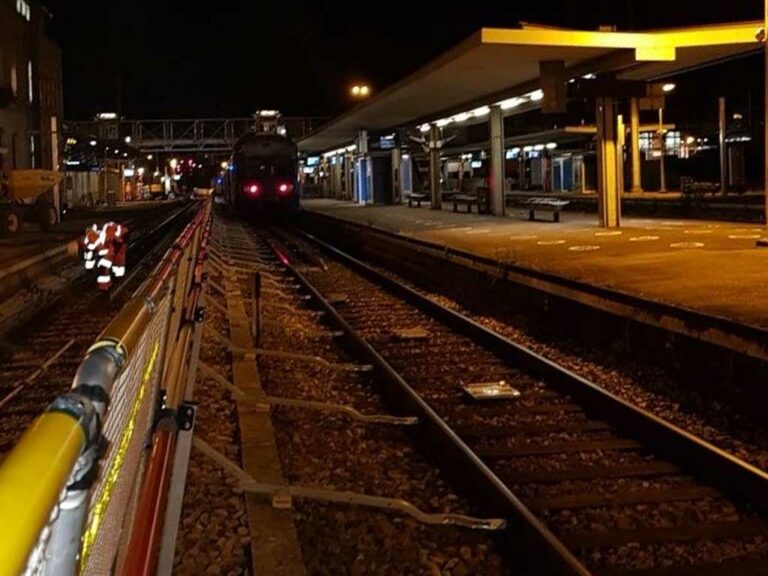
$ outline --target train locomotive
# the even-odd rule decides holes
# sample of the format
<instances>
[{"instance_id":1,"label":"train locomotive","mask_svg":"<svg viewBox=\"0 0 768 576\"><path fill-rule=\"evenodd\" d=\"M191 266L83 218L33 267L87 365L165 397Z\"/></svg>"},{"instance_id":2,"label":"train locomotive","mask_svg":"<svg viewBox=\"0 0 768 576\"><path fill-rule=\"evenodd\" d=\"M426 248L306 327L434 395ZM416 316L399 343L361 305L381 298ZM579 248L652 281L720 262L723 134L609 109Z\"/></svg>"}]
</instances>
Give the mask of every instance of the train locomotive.
<instances>
[{"instance_id":1,"label":"train locomotive","mask_svg":"<svg viewBox=\"0 0 768 576\"><path fill-rule=\"evenodd\" d=\"M241 137L235 144L228 168L225 184L225 197L230 206L241 216L252 217L261 215L287 213L297 210L299 206L300 184L298 177L298 149L296 144L287 137L277 133L252 132Z\"/></svg>"}]
</instances>

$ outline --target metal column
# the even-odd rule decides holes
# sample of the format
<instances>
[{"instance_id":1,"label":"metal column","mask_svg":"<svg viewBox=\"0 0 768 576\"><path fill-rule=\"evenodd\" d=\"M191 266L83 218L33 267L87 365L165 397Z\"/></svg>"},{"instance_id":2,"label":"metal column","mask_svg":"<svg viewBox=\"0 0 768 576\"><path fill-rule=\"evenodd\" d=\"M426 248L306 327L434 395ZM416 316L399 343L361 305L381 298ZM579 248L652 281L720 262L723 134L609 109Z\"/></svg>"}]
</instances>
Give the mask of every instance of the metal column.
<instances>
[{"instance_id":1,"label":"metal column","mask_svg":"<svg viewBox=\"0 0 768 576\"><path fill-rule=\"evenodd\" d=\"M617 118L616 149L616 171L617 191L619 195L623 194L625 188L624 167L624 150L626 139L625 125L623 115L619 114Z\"/></svg>"},{"instance_id":2,"label":"metal column","mask_svg":"<svg viewBox=\"0 0 768 576\"><path fill-rule=\"evenodd\" d=\"M502 111L500 105L495 105L491 107L489 119L490 127L490 146L491 150L490 159L490 200L491 210L494 215L501 216L505 213L504 181L505 173L504 164L505 160L504 139L504 128Z\"/></svg>"},{"instance_id":3,"label":"metal column","mask_svg":"<svg viewBox=\"0 0 768 576\"><path fill-rule=\"evenodd\" d=\"M611 228L620 226L620 197L618 191L616 169L617 154L616 147L616 122L613 99L601 97L596 99L597 151L597 172L598 204L600 223L601 227Z\"/></svg>"},{"instance_id":4,"label":"metal column","mask_svg":"<svg viewBox=\"0 0 768 576\"><path fill-rule=\"evenodd\" d=\"M726 101L724 97L720 97L718 100L718 124L719 146L720 176L720 192L725 195L727 188L726 131Z\"/></svg>"},{"instance_id":5,"label":"metal column","mask_svg":"<svg viewBox=\"0 0 768 576\"><path fill-rule=\"evenodd\" d=\"M400 175L401 171L401 149L398 147L394 147L391 152L392 174L392 198L393 204L400 204L402 195L401 186L401 179Z\"/></svg>"},{"instance_id":6,"label":"metal column","mask_svg":"<svg viewBox=\"0 0 768 576\"><path fill-rule=\"evenodd\" d=\"M632 175L631 188L631 193L638 193L643 192L642 186L641 171L640 137L639 118L639 100L636 98L632 98L630 104L631 125L630 126L631 150L631 171Z\"/></svg>"},{"instance_id":7,"label":"metal column","mask_svg":"<svg viewBox=\"0 0 768 576\"><path fill-rule=\"evenodd\" d=\"M660 192L666 192L666 169L665 165L666 147L666 132L664 128L663 107L658 108L659 133L660 141Z\"/></svg>"},{"instance_id":8,"label":"metal column","mask_svg":"<svg viewBox=\"0 0 768 576\"><path fill-rule=\"evenodd\" d=\"M440 178L441 167L440 165L441 133L440 128L435 124L431 124L429 134L429 180L431 200L431 209L438 210L442 209Z\"/></svg>"}]
</instances>

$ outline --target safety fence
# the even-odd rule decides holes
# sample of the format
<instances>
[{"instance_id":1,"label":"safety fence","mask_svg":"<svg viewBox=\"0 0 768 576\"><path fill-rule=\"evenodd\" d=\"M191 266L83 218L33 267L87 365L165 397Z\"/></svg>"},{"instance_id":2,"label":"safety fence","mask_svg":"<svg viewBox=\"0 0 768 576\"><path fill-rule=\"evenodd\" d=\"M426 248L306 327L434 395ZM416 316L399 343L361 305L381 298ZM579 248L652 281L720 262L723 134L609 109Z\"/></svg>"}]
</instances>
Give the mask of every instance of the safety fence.
<instances>
[{"instance_id":1,"label":"safety fence","mask_svg":"<svg viewBox=\"0 0 768 576\"><path fill-rule=\"evenodd\" d=\"M185 402L193 380L202 316L201 297L212 212L211 202L201 203L199 210L139 289L94 343L79 366L70 391L56 399L29 427L12 451L0 462L0 574L74 575L149 574L156 570L165 520L167 496L176 457L178 432L189 428L192 409Z\"/></svg>"}]
</instances>

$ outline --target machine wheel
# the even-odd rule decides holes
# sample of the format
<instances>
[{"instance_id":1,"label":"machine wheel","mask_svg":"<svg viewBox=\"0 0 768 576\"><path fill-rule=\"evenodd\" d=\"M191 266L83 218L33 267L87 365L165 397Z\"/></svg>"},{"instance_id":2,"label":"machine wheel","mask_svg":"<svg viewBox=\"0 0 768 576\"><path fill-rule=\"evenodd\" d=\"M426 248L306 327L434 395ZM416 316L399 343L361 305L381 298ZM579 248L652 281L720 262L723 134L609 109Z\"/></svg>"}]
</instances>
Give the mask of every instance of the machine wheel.
<instances>
[{"instance_id":1,"label":"machine wheel","mask_svg":"<svg viewBox=\"0 0 768 576\"><path fill-rule=\"evenodd\" d=\"M17 210L12 206L0 206L0 238L16 235L21 227L21 216L18 210Z\"/></svg>"},{"instance_id":2,"label":"machine wheel","mask_svg":"<svg viewBox=\"0 0 768 576\"><path fill-rule=\"evenodd\" d=\"M58 222L58 215L54 206L48 202L39 202L35 207L37 219L43 231L50 231Z\"/></svg>"}]
</instances>

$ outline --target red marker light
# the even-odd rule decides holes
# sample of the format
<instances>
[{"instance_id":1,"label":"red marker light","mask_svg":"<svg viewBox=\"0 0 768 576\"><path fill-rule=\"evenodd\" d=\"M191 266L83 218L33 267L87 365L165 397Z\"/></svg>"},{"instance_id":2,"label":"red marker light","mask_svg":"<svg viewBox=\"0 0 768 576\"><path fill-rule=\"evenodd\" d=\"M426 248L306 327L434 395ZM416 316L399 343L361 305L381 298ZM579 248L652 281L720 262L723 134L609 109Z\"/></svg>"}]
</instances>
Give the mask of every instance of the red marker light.
<instances>
[{"instance_id":1,"label":"red marker light","mask_svg":"<svg viewBox=\"0 0 768 576\"><path fill-rule=\"evenodd\" d=\"M255 196L259 195L261 191L260 186L256 183L247 183L249 184L245 184L243 188L245 192L254 196Z\"/></svg>"},{"instance_id":2,"label":"red marker light","mask_svg":"<svg viewBox=\"0 0 768 576\"><path fill-rule=\"evenodd\" d=\"M279 187L280 192L287 192L288 188L287 184L281 184Z\"/></svg>"},{"instance_id":3,"label":"red marker light","mask_svg":"<svg viewBox=\"0 0 768 576\"><path fill-rule=\"evenodd\" d=\"M281 183L278 187L278 193L282 195L286 195L290 193L293 189L293 185L289 183Z\"/></svg>"}]
</instances>

